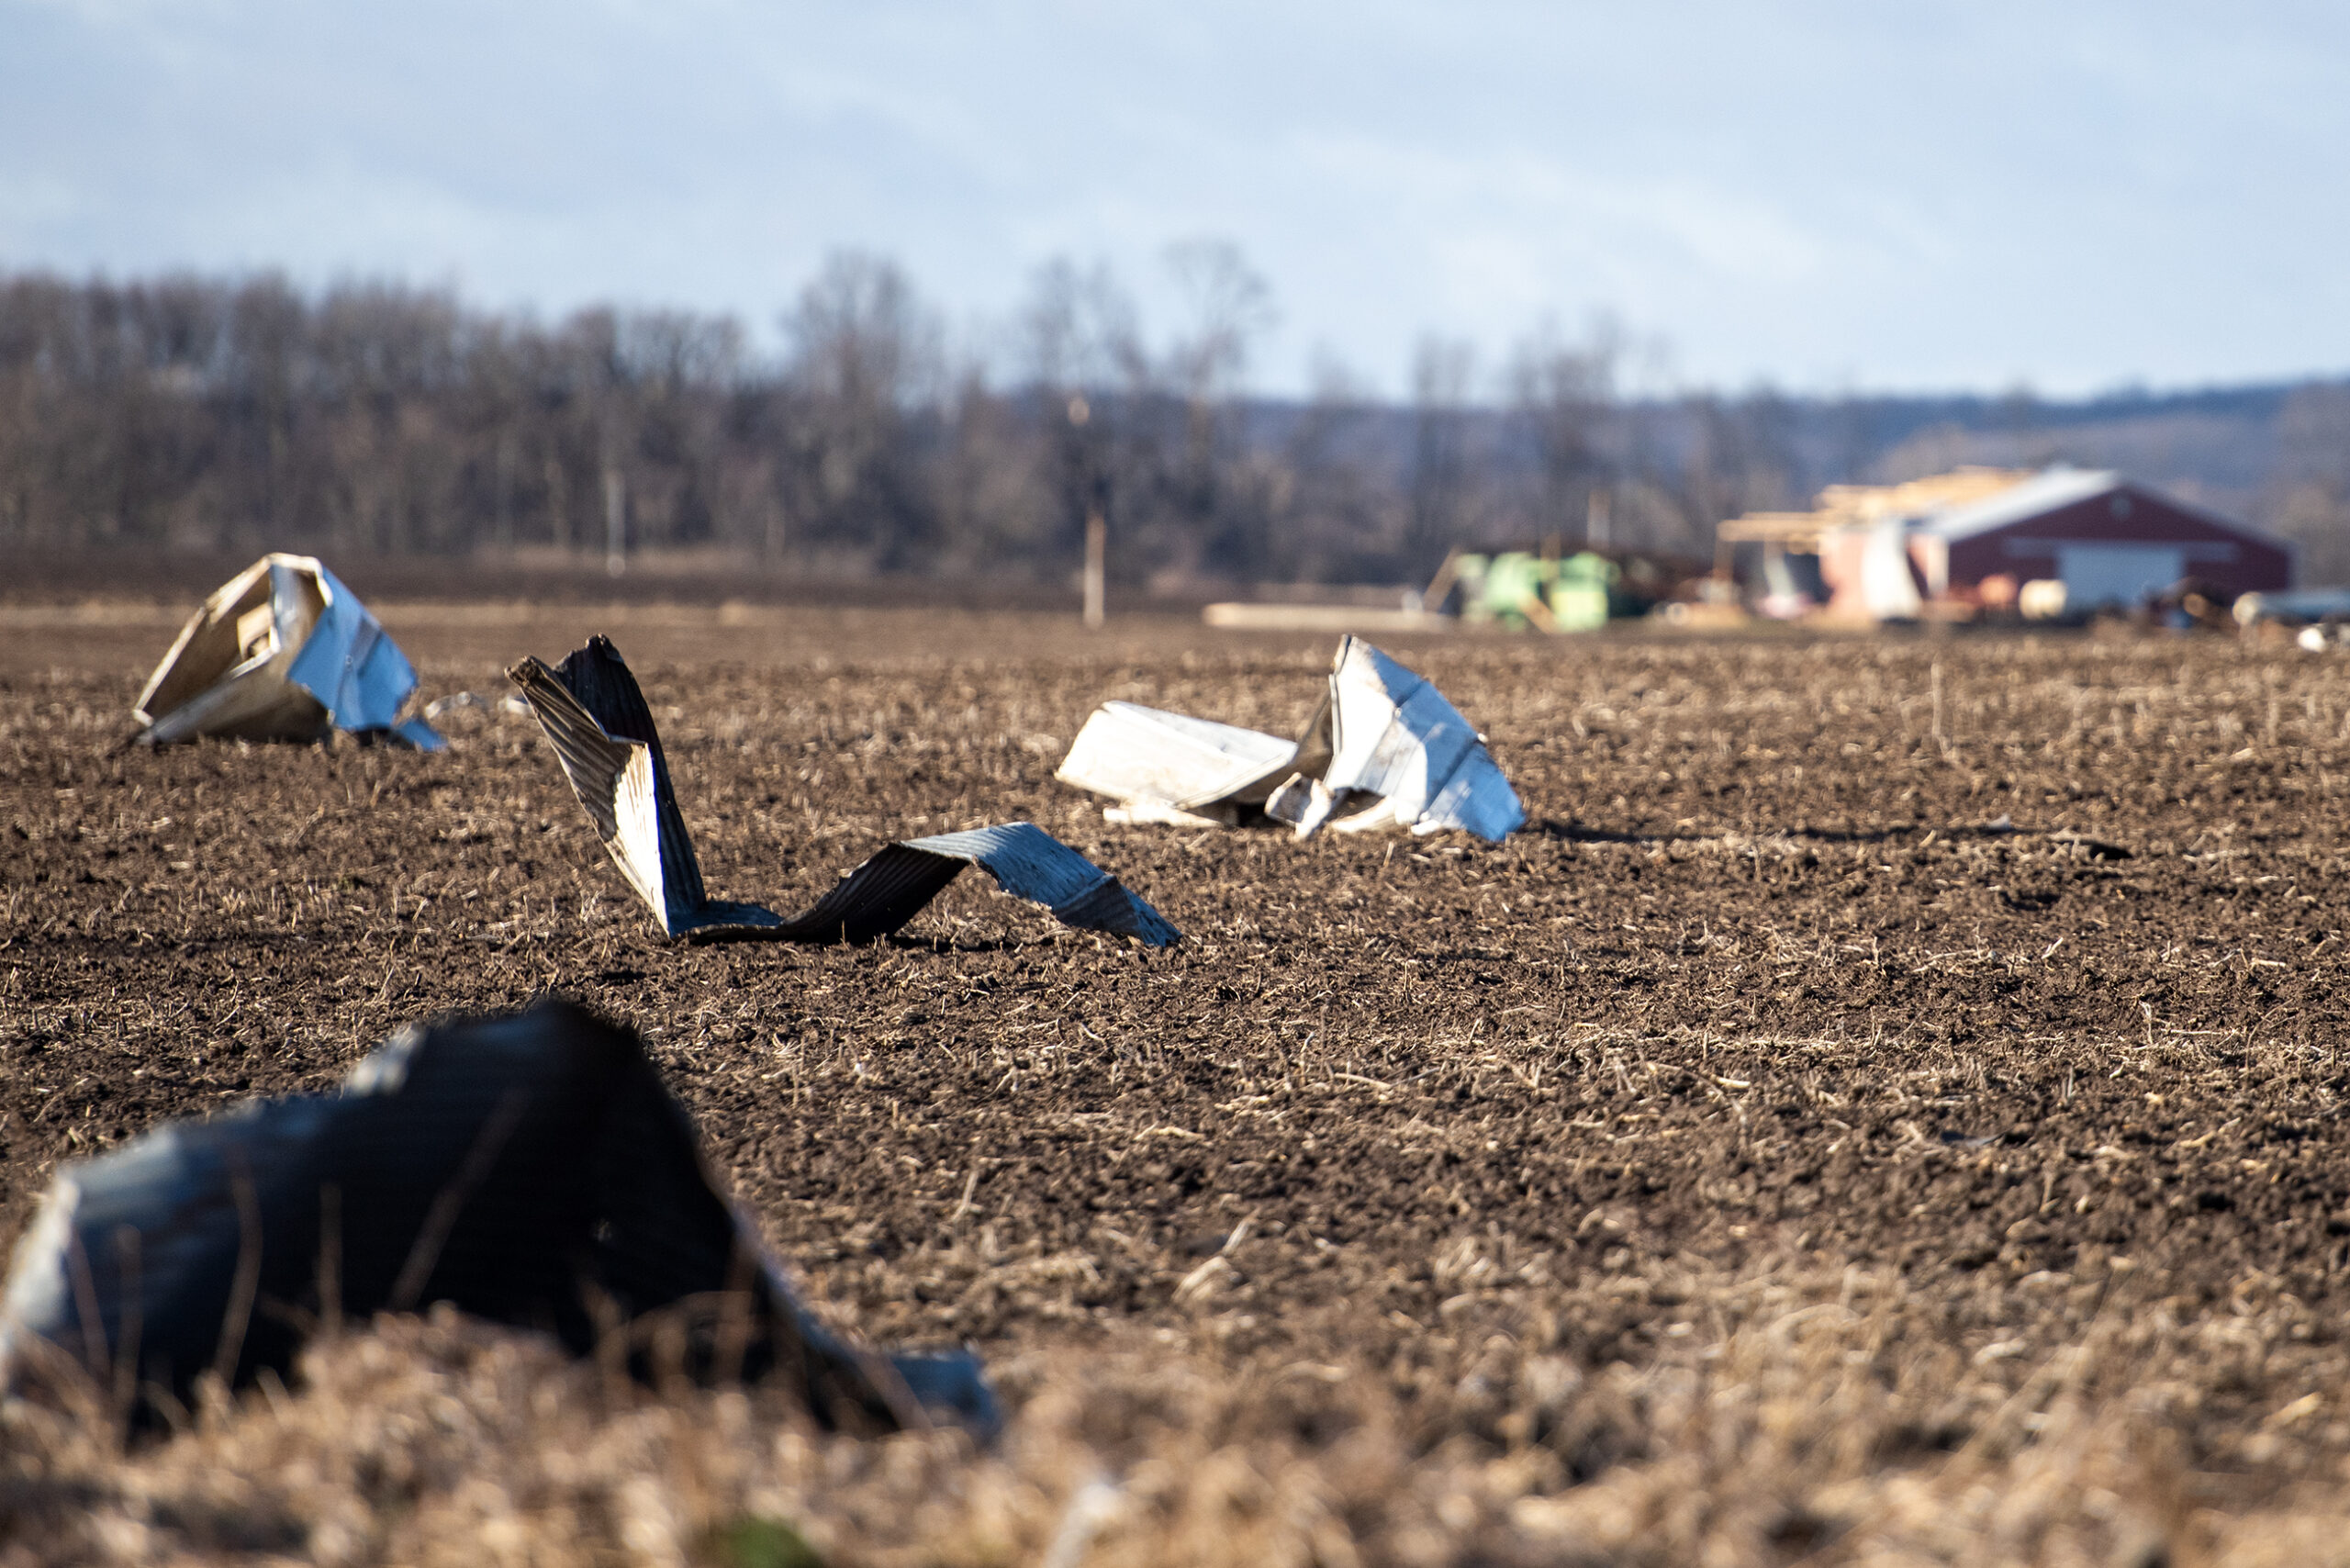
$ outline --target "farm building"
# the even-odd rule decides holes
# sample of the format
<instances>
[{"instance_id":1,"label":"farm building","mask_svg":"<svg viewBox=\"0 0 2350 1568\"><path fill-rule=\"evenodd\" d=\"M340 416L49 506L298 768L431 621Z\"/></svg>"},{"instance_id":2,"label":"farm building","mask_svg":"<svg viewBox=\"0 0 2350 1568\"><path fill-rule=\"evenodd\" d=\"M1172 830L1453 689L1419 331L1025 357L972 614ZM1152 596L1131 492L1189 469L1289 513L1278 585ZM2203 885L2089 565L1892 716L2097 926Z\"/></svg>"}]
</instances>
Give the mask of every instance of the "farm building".
<instances>
[{"instance_id":1,"label":"farm building","mask_svg":"<svg viewBox=\"0 0 2350 1568\"><path fill-rule=\"evenodd\" d=\"M2057 467L2038 473L1974 468L1894 487L1830 486L1815 512L1751 514L1720 526L1724 544L1762 543L1766 589L1795 579L1786 557L1812 554L1832 614L1874 620L1914 616L1930 604L1959 610L2012 605L2026 582L2062 582L2064 609L2073 611L2136 605L2188 579L2199 580L2221 598L2291 586L2293 546L2278 538L2112 472Z\"/></svg>"},{"instance_id":2,"label":"farm building","mask_svg":"<svg viewBox=\"0 0 2350 1568\"><path fill-rule=\"evenodd\" d=\"M2137 603L2191 577L2208 583L2226 596L2289 588L2294 566L2292 546L2280 539L2110 472L2055 468L1978 499L1937 510L1911 525L1910 547L1931 597L1980 597L1989 578L2062 580L2068 609Z\"/></svg>"}]
</instances>

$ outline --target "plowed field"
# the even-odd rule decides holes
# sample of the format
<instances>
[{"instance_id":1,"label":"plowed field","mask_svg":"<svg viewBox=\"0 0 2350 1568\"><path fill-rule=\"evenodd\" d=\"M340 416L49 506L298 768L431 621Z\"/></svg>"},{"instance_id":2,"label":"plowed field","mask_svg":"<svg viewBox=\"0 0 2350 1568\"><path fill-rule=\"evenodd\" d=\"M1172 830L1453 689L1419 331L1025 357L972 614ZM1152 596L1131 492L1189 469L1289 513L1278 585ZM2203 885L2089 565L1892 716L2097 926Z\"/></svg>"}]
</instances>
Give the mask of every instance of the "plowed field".
<instances>
[{"instance_id":1,"label":"plowed field","mask_svg":"<svg viewBox=\"0 0 2350 1568\"><path fill-rule=\"evenodd\" d=\"M1331 644L1138 621L1093 638L1042 618L884 610L491 610L377 605L435 695L503 692L502 664L610 633L652 700L712 893L796 910L887 840L1025 817L1116 872L1186 934L1166 953L1069 931L969 875L896 938L873 948L668 946L603 856L532 722L489 708L453 714L448 754L207 743L156 754L116 745L170 617L11 610L0 648L0 1238L16 1234L59 1162L251 1094L324 1088L398 1024L565 991L641 1028L725 1172L824 1310L878 1341L971 1341L1013 1413L1002 1448L818 1439L756 1394L615 1390L522 1334L401 1320L315 1356L305 1383L211 1411L198 1430L128 1455L37 1412L0 1419L0 1562L275 1553L344 1561L786 1561L796 1531L831 1562L2312 1562L2350 1560L2350 1133L2343 791L2350 783L2350 666L2296 653L2135 635L1732 642L1439 638L1392 645L1487 731L1532 820L1508 843L1118 828L1050 775L1091 705L1117 696L1281 732L1308 711Z\"/></svg>"}]
</instances>

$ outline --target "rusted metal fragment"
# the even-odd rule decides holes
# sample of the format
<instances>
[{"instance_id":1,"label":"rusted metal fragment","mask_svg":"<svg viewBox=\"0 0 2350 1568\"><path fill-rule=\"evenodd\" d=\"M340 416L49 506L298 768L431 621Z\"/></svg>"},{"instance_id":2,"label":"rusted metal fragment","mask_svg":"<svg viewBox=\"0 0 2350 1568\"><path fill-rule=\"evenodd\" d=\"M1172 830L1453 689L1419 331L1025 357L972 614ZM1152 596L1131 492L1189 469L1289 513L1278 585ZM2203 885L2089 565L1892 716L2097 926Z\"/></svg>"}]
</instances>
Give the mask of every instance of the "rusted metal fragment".
<instances>
[{"instance_id":1,"label":"rusted metal fragment","mask_svg":"<svg viewBox=\"0 0 2350 1568\"><path fill-rule=\"evenodd\" d=\"M778 1263L710 1177L690 1117L665 1088L633 1032L557 1001L519 1014L406 1029L358 1064L338 1094L252 1102L213 1118L166 1123L112 1153L62 1170L18 1249L0 1307L0 1387L14 1393L94 1391L124 1416L168 1417L191 1404L196 1378L210 1371L243 1385L267 1371L288 1378L303 1340L336 1319L447 1304L485 1318L550 1332L576 1355L623 1343L639 1375L780 1380L825 1424L869 1433L954 1421L990 1435L999 1417L976 1361L962 1353L883 1358L833 1335L800 1307Z\"/></svg>"},{"instance_id":2,"label":"rusted metal fragment","mask_svg":"<svg viewBox=\"0 0 2350 1568\"><path fill-rule=\"evenodd\" d=\"M408 660L352 591L313 557L272 553L208 596L151 675L134 707L141 742L153 745L209 735L252 740L319 740L333 730L384 736L425 750L441 750L446 742L424 721L399 717L418 682Z\"/></svg>"},{"instance_id":3,"label":"rusted metal fragment","mask_svg":"<svg viewBox=\"0 0 2350 1568\"><path fill-rule=\"evenodd\" d=\"M613 860L670 935L698 941L755 939L862 943L901 929L968 865L979 865L1009 893L1045 905L1067 925L1131 935L1153 947L1171 944L1179 935L1151 906L1075 850L1029 823L1017 823L892 844L854 869L806 913L789 920L760 905L711 899L707 892L650 711L632 675L610 640L599 636L554 666L527 656L508 672L540 720L571 785Z\"/></svg>"},{"instance_id":4,"label":"rusted metal fragment","mask_svg":"<svg viewBox=\"0 0 2350 1568\"><path fill-rule=\"evenodd\" d=\"M1056 777L1117 801L1104 812L1111 821L1236 826L1268 818L1291 823L1302 838L1324 829L1350 832L1401 826L1421 834L1459 828L1496 843L1524 823L1524 808L1476 731L1432 685L1362 639L1349 635L1338 645L1324 698L1295 741L1119 701L1107 702L1089 719Z\"/></svg>"}]
</instances>

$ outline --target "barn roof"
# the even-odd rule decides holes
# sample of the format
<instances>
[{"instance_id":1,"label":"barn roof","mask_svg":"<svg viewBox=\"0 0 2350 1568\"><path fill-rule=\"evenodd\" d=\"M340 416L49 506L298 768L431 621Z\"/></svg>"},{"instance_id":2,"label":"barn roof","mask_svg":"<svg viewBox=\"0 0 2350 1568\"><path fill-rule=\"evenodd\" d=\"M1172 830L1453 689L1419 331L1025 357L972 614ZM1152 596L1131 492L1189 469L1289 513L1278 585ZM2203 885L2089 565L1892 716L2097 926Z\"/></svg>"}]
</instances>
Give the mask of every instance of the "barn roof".
<instances>
[{"instance_id":1,"label":"barn roof","mask_svg":"<svg viewBox=\"0 0 2350 1568\"><path fill-rule=\"evenodd\" d=\"M2116 471L2054 467L1986 498L1941 510L1919 520L1919 528L1949 540L1964 539L2122 488L2125 482Z\"/></svg>"},{"instance_id":2,"label":"barn roof","mask_svg":"<svg viewBox=\"0 0 2350 1568\"><path fill-rule=\"evenodd\" d=\"M1986 498L1942 509L1916 520L1919 530L1955 543L2105 495L2128 489L2221 530L2292 549L2289 543L2268 532L2124 477L2115 470L2057 466Z\"/></svg>"}]
</instances>

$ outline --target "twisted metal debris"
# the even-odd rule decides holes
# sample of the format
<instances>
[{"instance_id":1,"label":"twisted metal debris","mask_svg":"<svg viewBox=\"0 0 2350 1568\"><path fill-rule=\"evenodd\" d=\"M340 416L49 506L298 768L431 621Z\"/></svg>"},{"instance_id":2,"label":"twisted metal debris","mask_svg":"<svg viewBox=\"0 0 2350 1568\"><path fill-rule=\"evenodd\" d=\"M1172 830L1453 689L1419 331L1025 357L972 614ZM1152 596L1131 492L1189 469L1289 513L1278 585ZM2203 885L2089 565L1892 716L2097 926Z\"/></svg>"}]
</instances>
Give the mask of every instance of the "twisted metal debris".
<instances>
[{"instance_id":1,"label":"twisted metal debris","mask_svg":"<svg viewBox=\"0 0 2350 1568\"><path fill-rule=\"evenodd\" d=\"M1029 823L1007 823L891 844L855 868L810 910L789 920L758 904L711 899L707 892L649 708L631 671L609 640L599 636L554 666L527 656L507 672L538 717L576 796L616 865L669 935L698 941L741 939L867 943L900 929L968 865L985 868L1007 893L1046 906L1066 925L1135 936L1148 946L1169 946L1180 935L1152 907L1080 854Z\"/></svg>"},{"instance_id":2,"label":"twisted metal debris","mask_svg":"<svg viewBox=\"0 0 2350 1568\"><path fill-rule=\"evenodd\" d=\"M355 596L316 558L272 553L209 595L151 676L134 707L141 744L159 745L209 735L252 740L319 741L333 730L387 736L423 750L440 750L446 743L423 720L399 717L418 681L412 665Z\"/></svg>"},{"instance_id":3,"label":"twisted metal debris","mask_svg":"<svg viewBox=\"0 0 2350 1568\"><path fill-rule=\"evenodd\" d=\"M1291 823L1303 839L1326 827L1343 833L1405 826L1417 835L1458 828L1496 843L1525 823L1523 806L1475 730L1432 685L1366 642L1349 635L1338 645L1324 697L1295 742L1227 724L1121 701L1106 702L1087 721L1056 775L1063 781L1117 801L1104 811L1112 822L1234 826L1268 819Z\"/></svg>"}]
</instances>

